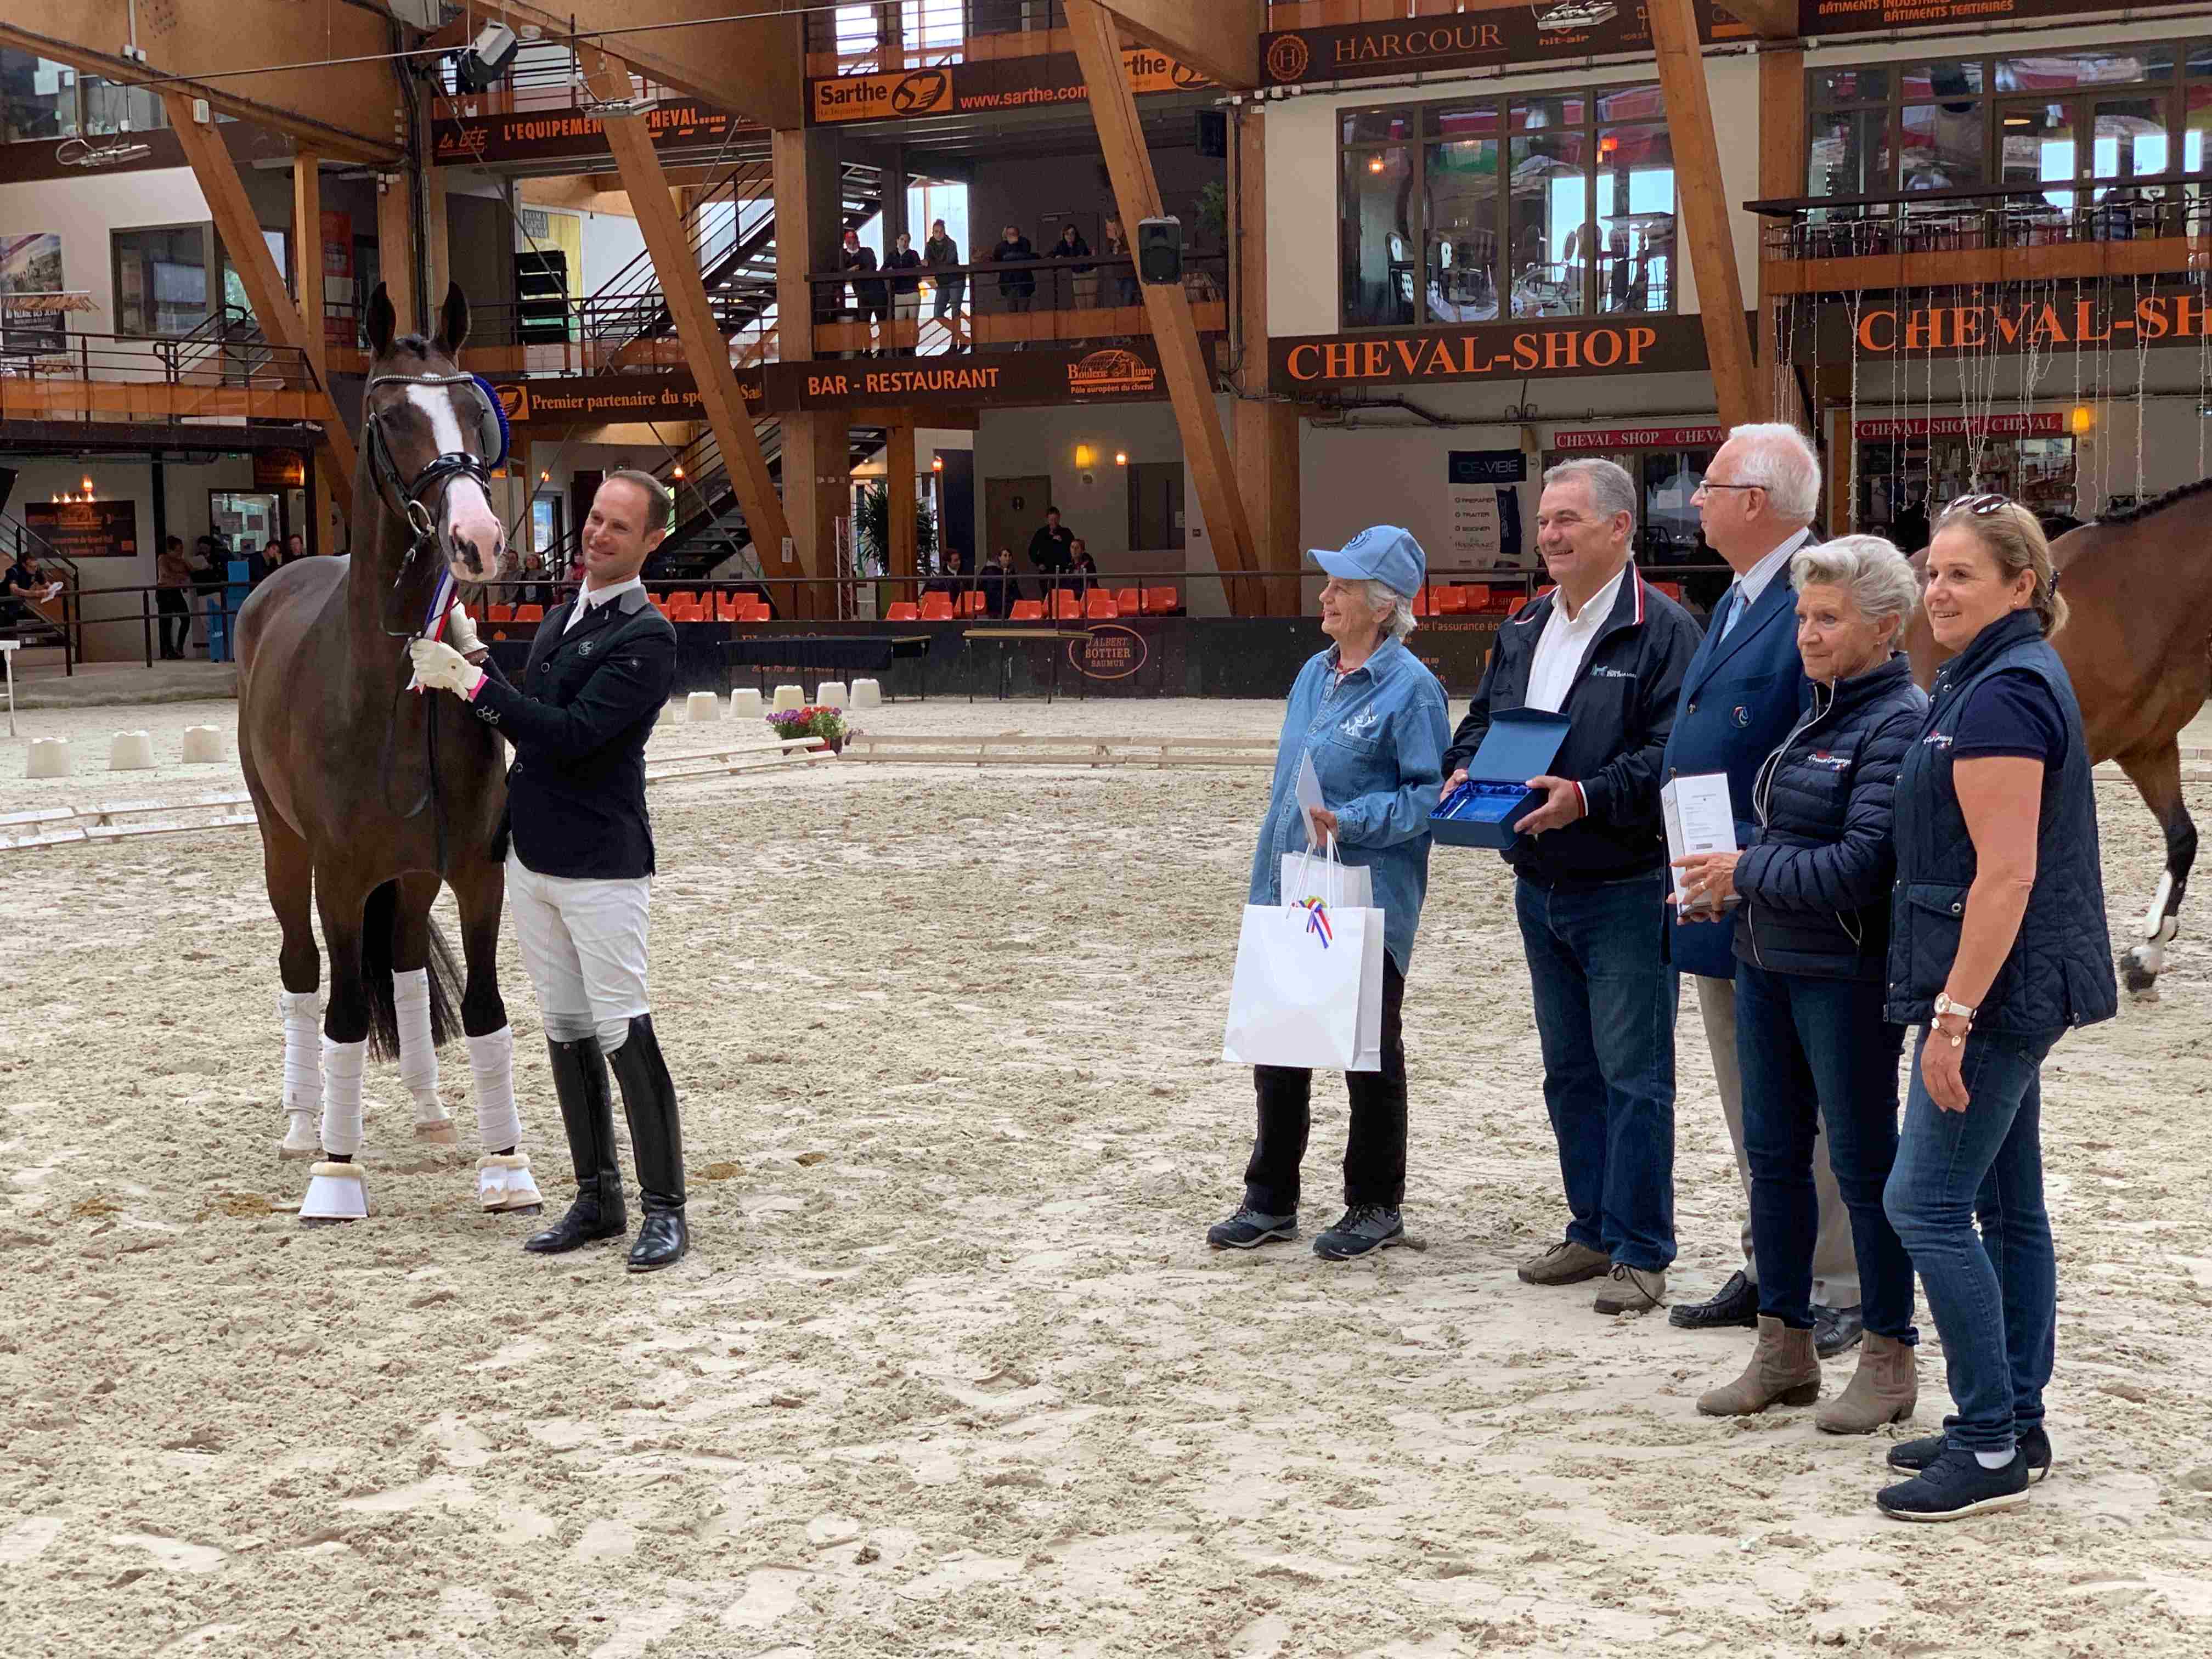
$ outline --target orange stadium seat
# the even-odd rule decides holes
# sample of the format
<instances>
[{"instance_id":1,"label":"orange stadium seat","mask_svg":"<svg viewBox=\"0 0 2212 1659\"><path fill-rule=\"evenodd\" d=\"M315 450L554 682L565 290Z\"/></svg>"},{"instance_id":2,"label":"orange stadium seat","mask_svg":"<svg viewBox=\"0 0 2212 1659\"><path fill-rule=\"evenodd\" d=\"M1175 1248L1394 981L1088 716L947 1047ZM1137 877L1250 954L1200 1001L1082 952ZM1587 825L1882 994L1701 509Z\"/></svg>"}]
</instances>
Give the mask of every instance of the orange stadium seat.
<instances>
[{"instance_id":1,"label":"orange stadium seat","mask_svg":"<svg viewBox=\"0 0 2212 1659\"><path fill-rule=\"evenodd\" d=\"M1125 587L1114 590L1112 596L1120 615L1134 616L1139 614L1141 607L1141 591L1136 587Z\"/></svg>"},{"instance_id":2,"label":"orange stadium seat","mask_svg":"<svg viewBox=\"0 0 2212 1659\"><path fill-rule=\"evenodd\" d=\"M1055 620L1069 621L1080 620L1082 617L1082 601L1071 592L1063 590L1054 592L1052 615Z\"/></svg>"},{"instance_id":3,"label":"orange stadium seat","mask_svg":"<svg viewBox=\"0 0 2212 1659\"><path fill-rule=\"evenodd\" d=\"M514 621L514 607L508 604L493 604L489 608L488 620L494 623L504 623Z\"/></svg>"},{"instance_id":4,"label":"orange stadium seat","mask_svg":"<svg viewBox=\"0 0 2212 1659\"><path fill-rule=\"evenodd\" d=\"M1416 618L1424 619L1431 615L1431 588L1425 584L1418 590L1412 605L1413 614Z\"/></svg>"},{"instance_id":5,"label":"orange stadium seat","mask_svg":"<svg viewBox=\"0 0 2212 1659\"><path fill-rule=\"evenodd\" d=\"M1162 615L1171 614L1181 607L1177 590L1171 586L1145 588L1142 598L1142 611L1146 615Z\"/></svg>"},{"instance_id":6,"label":"orange stadium seat","mask_svg":"<svg viewBox=\"0 0 2212 1659\"><path fill-rule=\"evenodd\" d=\"M1466 596L1466 610L1469 612L1480 612L1487 609L1490 602L1491 590L1488 586L1479 584L1463 584L1461 590Z\"/></svg>"},{"instance_id":7,"label":"orange stadium seat","mask_svg":"<svg viewBox=\"0 0 2212 1659\"><path fill-rule=\"evenodd\" d=\"M541 623L544 619L543 607L537 605L523 605L515 607L512 620L517 624Z\"/></svg>"},{"instance_id":8,"label":"orange stadium seat","mask_svg":"<svg viewBox=\"0 0 2212 1659\"><path fill-rule=\"evenodd\" d=\"M1094 590L1086 595L1084 605L1084 615L1089 620L1114 620L1120 615L1120 610L1114 598L1103 590Z\"/></svg>"},{"instance_id":9,"label":"orange stadium seat","mask_svg":"<svg viewBox=\"0 0 2212 1659\"><path fill-rule=\"evenodd\" d=\"M741 621L739 596L730 593L719 593L714 596L717 620L726 623Z\"/></svg>"},{"instance_id":10,"label":"orange stadium seat","mask_svg":"<svg viewBox=\"0 0 2212 1659\"><path fill-rule=\"evenodd\" d=\"M1036 622L1044 620L1044 607L1040 600L1018 600L1012 605L1009 620L1018 622Z\"/></svg>"},{"instance_id":11,"label":"orange stadium seat","mask_svg":"<svg viewBox=\"0 0 2212 1659\"><path fill-rule=\"evenodd\" d=\"M969 618L982 617L987 614L988 602L986 596L979 591L966 593L961 596L960 614Z\"/></svg>"},{"instance_id":12,"label":"orange stadium seat","mask_svg":"<svg viewBox=\"0 0 2212 1659\"><path fill-rule=\"evenodd\" d=\"M955 620L951 597L941 593L925 595L921 603L920 620L933 622L944 622Z\"/></svg>"},{"instance_id":13,"label":"orange stadium seat","mask_svg":"<svg viewBox=\"0 0 2212 1659\"><path fill-rule=\"evenodd\" d=\"M910 623L920 619L919 605L910 602L894 602L888 606L885 615L885 620L894 623Z\"/></svg>"}]
</instances>

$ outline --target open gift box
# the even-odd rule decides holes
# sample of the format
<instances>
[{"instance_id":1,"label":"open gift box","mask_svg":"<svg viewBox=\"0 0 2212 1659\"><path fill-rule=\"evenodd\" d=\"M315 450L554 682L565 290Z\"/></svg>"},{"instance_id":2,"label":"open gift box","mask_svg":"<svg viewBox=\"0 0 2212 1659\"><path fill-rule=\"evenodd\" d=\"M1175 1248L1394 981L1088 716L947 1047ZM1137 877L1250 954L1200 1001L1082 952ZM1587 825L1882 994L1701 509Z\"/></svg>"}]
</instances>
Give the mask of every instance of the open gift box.
<instances>
[{"instance_id":1,"label":"open gift box","mask_svg":"<svg viewBox=\"0 0 2212 1659\"><path fill-rule=\"evenodd\" d=\"M1496 713L1478 750L1467 766L1468 779L1440 801L1429 819L1433 838L1446 844L1504 849L1517 839L1513 824L1542 803L1541 794L1527 787L1526 779L1547 774L1571 726L1566 716L1540 709L1523 708Z\"/></svg>"}]
</instances>

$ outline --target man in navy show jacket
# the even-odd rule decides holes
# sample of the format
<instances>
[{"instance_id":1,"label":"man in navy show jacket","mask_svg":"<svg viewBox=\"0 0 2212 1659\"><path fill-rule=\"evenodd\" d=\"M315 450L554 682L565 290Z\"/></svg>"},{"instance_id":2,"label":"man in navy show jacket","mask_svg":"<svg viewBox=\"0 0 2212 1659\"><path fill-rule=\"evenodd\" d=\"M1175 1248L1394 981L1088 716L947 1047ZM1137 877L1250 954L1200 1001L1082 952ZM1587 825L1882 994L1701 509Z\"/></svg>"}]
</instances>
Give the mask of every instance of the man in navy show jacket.
<instances>
[{"instance_id":1,"label":"man in navy show jacket","mask_svg":"<svg viewBox=\"0 0 2212 1659\"><path fill-rule=\"evenodd\" d=\"M1787 736L1806 705L1809 690L1797 649L1790 558L1814 539L1808 528L1817 505L1820 473L1815 453L1795 427L1774 423L1735 428L1712 460L1697 497L1706 541L1736 572L1735 580L1714 611L1703 643L1689 667L1663 763L1664 779L1723 772L1729 776L1739 848L1749 845L1753 829L1753 789L1760 765ZM1741 1238L1743 1265L1711 1300L1671 1309L1670 1322L1690 1329L1756 1325L1758 1279L1747 1212L1749 1182L1735 1019L1734 911L1720 920L1681 922L1668 928L1671 960L1693 978L1725 1119L1747 1200ZM1817 1330L1823 1353L1847 1347L1856 1334L1857 1273L1847 1212L1839 1199L1823 1140L1814 1160L1820 1223L1814 1262Z\"/></svg>"}]
</instances>

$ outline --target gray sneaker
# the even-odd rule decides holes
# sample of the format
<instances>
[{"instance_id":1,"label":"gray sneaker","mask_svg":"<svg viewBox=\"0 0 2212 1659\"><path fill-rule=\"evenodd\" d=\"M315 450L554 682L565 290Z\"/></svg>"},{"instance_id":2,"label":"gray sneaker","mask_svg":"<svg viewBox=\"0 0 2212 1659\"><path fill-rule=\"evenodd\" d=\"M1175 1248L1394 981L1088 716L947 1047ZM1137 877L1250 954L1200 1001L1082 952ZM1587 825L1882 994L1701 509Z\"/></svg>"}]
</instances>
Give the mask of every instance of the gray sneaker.
<instances>
[{"instance_id":1,"label":"gray sneaker","mask_svg":"<svg viewBox=\"0 0 2212 1659\"><path fill-rule=\"evenodd\" d=\"M1517 1275L1523 1282L1542 1285L1559 1285L1576 1284L1607 1275L1612 1265L1607 1255L1571 1240L1563 1240L1519 1267Z\"/></svg>"},{"instance_id":2,"label":"gray sneaker","mask_svg":"<svg viewBox=\"0 0 2212 1659\"><path fill-rule=\"evenodd\" d=\"M1328 1260L1347 1260L1403 1243L1404 1233L1399 1210L1376 1204L1351 1206L1336 1224L1316 1237L1313 1247L1316 1255Z\"/></svg>"},{"instance_id":3,"label":"gray sneaker","mask_svg":"<svg viewBox=\"0 0 2212 1659\"><path fill-rule=\"evenodd\" d=\"M1297 1237L1295 1212L1284 1216L1267 1215L1245 1204L1230 1218L1210 1227L1206 1235L1209 1245L1216 1249L1251 1249L1271 1242L1289 1242Z\"/></svg>"},{"instance_id":4,"label":"gray sneaker","mask_svg":"<svg viewBox=\"0 0 2212 1659\"><path fill-rule=\"evenodd\" d=\"M1598 1290L1593 1304L1595 1312L1608 1316L1650 1311L1663 1304L1666 1285L1666 1272L1641 1270L1624 1264L1613 1264L1610 1269L1608 1284Z\"/></svg>"}]
</instances>

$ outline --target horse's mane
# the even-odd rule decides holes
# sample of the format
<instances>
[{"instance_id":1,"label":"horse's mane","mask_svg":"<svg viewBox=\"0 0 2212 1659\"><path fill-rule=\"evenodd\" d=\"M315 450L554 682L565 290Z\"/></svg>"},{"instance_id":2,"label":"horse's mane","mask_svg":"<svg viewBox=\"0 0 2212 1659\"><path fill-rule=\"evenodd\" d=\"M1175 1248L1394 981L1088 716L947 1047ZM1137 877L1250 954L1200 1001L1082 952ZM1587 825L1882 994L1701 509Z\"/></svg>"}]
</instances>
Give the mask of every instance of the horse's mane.
<instances>
[{"instance_id":1,"label":"horse's mane","mask_svg":"<svg viewBox=\"0 0 2212 1659\"><path fill-rule=\"evenodd\" d=\"M2193 499L2212 490L2212 478L2203 478L2176 487L2150 500L2120 511L2103 515L2091 522L2109 526L2130 524L2159 513L2182 501Z\"/></svg>"}]
</instances>

